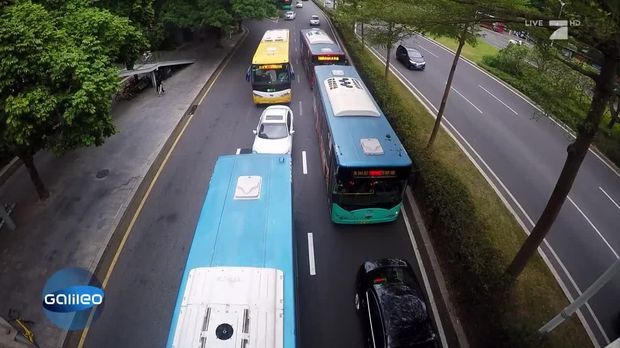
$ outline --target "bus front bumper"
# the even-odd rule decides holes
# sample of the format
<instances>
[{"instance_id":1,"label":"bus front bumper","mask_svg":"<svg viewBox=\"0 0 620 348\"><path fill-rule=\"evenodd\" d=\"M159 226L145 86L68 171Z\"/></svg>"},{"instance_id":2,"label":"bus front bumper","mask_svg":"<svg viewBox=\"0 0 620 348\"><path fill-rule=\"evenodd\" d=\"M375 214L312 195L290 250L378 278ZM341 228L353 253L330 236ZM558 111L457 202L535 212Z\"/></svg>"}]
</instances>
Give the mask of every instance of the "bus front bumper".
<instances>
[{"instance_id":1,"label":"bus front bumper","mask_svg":"<svg viewBox=\"0 0 620 348\"><path fill-rule=\"evenodd\" d=\"M331 217L333 222L339 224L372 224L390 222L396 220L400 214L401 203L390 209L376 208L369 208L350 211L344 209L336 204L332 204Z\"/></svg>"},{"instance_id":2,"label":"bus front bumper","mask_svg":"<svg viewBox=\"0 0 620 348\"><path fill-rule=\"evenodd\" d=\"M289 103L292 97L291 93L291 89L275 92L265 92L253 91L253 102L256 104L272 104Z\"/></svg>"}]
</instances>

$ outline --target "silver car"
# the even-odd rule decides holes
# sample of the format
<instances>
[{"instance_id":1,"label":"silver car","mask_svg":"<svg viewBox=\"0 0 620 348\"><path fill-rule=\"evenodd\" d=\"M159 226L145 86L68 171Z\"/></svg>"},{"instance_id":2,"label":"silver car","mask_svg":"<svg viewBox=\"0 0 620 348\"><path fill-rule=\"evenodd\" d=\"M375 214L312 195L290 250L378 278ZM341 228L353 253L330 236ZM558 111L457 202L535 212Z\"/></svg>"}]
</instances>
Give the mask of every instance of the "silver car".
<instances>
[{"instance_id":1,"label":"silver car","mask_svg":"<svg viewBox=\"0 0 620 348\"><path fill-rule=\"evenodd\" d=\"M288 20L294 20L296 16L296 13L293 11L287 11L285 14L285 19Z\"/></svg>"},{"instance_id":2,"label":"silver car","mask_svg":"<svg viewBox=\"0 0 620 348\"><path fill-rule=\"evenodd\" d=\"M309 22L311 26L319 26L320 24L320 20L318 15L312 15Z\"/></svg>"}]
</instances>

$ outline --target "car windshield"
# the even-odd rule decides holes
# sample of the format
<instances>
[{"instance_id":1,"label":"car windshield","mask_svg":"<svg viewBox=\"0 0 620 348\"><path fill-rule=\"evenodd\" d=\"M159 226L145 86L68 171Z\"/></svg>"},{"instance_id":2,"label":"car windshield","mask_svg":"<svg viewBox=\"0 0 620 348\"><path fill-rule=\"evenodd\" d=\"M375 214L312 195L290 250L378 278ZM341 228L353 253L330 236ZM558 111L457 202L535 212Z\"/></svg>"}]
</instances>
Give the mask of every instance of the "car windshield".
<instances>
[{"instance_id":1,"label":"car windshield","mask_svg":"<svg viewBox=\"0 0 620 348\"><path fill-rule=\"evenodd\" d=\"M409 50L409 56L413 58L420 58L423 56L417 51L413 50Z\"/></svg>"},{"instance_id":2,"label":"car windshield","mask_svg":"<svg viewBox=\"0 0 620 348\"><path fill-rule=\"evenodd\" d=\"M289 14L289 16L294 14L294 12L290 11L286 13L288 16Z\"/></svg>"},{"instance_id":3,"label":"car windshield","mask_svg":"<svg viewBox=\"0 0 620 348\"><path fill-rule=\"evenodd\" d=\"M288 132L286 124L282 123L262 123L258 133L258 137L264 139L280 139L288 137Z\"/></svg>"},{"instance_id":4,"label":"car windshield","mask_svg":"<svg viewBox=\"0 0 620 348\"><path fill-rule=\"evenodd\" d=\"M316 20L320 18L316 15L312 15L314 16L311 16L311 19Z\"/></svg>"}]
</instances>

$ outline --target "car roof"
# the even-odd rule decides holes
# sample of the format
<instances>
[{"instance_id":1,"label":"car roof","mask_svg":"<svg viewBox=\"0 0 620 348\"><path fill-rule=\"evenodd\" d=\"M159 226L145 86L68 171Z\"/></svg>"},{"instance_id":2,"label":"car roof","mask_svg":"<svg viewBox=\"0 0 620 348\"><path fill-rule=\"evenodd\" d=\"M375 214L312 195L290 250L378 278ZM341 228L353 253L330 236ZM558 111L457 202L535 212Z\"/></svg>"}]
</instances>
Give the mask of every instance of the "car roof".
<instances>
[{"instance_id":1,"label":"car roof","mask_svg":"<svg viewBox=\"0 0 620 348\"><path fill-rule=\"evenodd\" d=\"M413 288L405 284L399 283L391 283L389 284L377 284L372 287L378 300L386 336L388 337L388 341L395 343L399 343L423 341L431 337L433 333L430 324L430 320L427 306L419 290Z\"/></svg>"},{"instance_id":2,"label":"car roof","mask_svg":"<svg viewBox=\"0 0 620 348\"><path fill-rule=\"evenodd\" d=\"M311 18L317 18L318 20L319 16L315 14L316 15L311 15Z\"/></svg>"}]
</instances>

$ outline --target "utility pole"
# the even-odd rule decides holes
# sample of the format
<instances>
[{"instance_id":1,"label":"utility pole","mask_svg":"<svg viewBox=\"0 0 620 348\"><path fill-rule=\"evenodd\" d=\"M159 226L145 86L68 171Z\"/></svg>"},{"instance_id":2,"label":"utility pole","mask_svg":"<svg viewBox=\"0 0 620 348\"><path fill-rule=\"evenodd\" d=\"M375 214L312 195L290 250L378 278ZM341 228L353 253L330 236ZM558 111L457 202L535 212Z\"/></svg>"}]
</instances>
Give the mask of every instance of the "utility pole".
<instances>
[{"instance_id":1,"label":"utility pole","mask_svg":"<svg viewBox=\"0 0 620 348\"><path fill-rule=\"evenodd\" d=\"M573 314L605 285L618 273L620 272L620 259L617 259L605 272L572 303L566 307L556 316L538 330L539 333L545 334L550 332L553 330Z\"/></svg>"}]
</instances>

